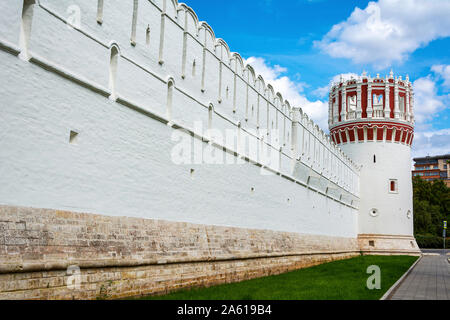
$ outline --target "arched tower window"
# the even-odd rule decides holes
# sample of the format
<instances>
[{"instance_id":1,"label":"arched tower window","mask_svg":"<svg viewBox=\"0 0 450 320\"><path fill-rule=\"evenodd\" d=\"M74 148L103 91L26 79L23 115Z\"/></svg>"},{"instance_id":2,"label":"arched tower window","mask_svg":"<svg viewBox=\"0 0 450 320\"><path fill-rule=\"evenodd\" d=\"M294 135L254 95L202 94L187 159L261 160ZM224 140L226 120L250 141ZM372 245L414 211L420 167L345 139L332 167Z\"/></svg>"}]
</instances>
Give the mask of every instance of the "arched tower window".
<instances>
[{"instance_id":1,"label":"arched tower window","mask_svg":"<svg viewBox=\"0 0 450 320\"><path fill-rule=\"evenodd\" d=\"M384 98L382 94L373 94L373 98L372 99L373 103L373 107L379 109L379 108L383 108L383 102Z\"/></svg>"}]
</instances>

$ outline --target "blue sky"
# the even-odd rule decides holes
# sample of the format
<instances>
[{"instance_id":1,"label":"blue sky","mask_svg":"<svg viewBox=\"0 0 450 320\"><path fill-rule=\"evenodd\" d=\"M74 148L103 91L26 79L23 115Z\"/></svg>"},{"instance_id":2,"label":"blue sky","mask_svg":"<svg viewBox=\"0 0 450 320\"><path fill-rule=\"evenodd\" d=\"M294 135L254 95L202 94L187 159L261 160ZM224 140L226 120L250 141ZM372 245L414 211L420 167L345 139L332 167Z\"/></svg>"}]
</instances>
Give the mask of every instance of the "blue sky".
<instances>
[{"instance_id":1,"label":"blue sky","mask_svg":"<svg viewBox=\"0 0 450 320\"><path fill-rule=\"evenodd\" d=\"M450 0L380 0L371 2L363 0L354 1L318 0L256 0L250 1L228 0L185 0L186 4L195 10L200 21L206 21L213 29L217 37L226 40L232 52L238 52L267 79L294 105L302 107L323 129L327 129L327 88L332 80L340 74L360 74L365 70L374 77L378 72L383 77L393 68L395 75L409 76L414 83L416 98L416 140L413 150L413 156L450 153L450 57Z\"/></svg>"}]
</instances>

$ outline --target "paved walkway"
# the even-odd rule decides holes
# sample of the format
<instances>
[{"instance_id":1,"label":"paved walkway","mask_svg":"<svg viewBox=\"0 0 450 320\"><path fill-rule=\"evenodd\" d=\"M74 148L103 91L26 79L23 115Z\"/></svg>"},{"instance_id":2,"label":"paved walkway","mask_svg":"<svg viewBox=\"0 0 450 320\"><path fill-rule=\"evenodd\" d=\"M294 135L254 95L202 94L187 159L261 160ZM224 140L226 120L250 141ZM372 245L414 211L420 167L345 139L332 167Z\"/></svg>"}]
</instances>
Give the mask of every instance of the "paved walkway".
<instances>
[{"instance_id":1,"label":"paved walkway","mask_svg":"<svg viewBox=\"0 0 450 320\"><path fill-rule=\"evenodd\" d=\"M393 294L390 300L450 300L450 264L447 260L450 256L445 255L450 251L444 252L444 250L432 252L440 255L430 256L425 255L408 276L404 280ZM427 250L424 250L424 254L426 254Z\"/></svg>"}]
</instances>

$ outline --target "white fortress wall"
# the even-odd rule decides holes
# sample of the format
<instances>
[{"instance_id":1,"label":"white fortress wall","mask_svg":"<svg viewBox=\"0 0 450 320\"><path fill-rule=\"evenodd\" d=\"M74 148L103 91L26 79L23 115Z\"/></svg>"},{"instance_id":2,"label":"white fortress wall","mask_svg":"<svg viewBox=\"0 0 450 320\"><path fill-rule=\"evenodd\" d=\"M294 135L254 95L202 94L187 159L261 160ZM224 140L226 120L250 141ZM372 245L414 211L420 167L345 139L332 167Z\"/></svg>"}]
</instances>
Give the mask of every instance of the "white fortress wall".
<instances>
[{"instance_id":1,"label":"white fortress wall","mask_svg":"<svg viewBox=\"0 0 450 320\"><path fill-rule=\"evenodd\" d=\"M239 54L231 53L226 43L218 38L205 22L199 22L194 12L185 5L170 1L74 1L40 0L22 15L22 1L0 3L1 79L2 86L0 153L2 184L0 188L0 204L164 220L354 238L357 234L357 209L359 201L359 170L301 110L292 108L287 101L249 67L244 65ZM210 137L205 129L234 130L238 143L227 144L220 139L209 140L221 158L238 153L248 160L235 165L175 164L171 156L179 141L171 141L176 128L183 128L197 135L191 151L195 160L194 148ZM261 175L263 146L276 153L281 165L270 168L272 175ZM257 141L258 149L255 155L245 141ZM69 143L70 130L78 133L76 143ZM272 136L271 129L278 129L278 137ZM75 20L79 9L80 24Z\"/></svg>"},{"instance_id":2,"label":"white fortress wall","mask_svg":"<svg viewBox=\"0 0 450 320\"><path fill-rule=\"evenodd\" d=\"M0 177L0 231L0 299L93 299L164 293L181 288L238 281L285 272L333 260L349 258L361 254L358 242L359 169L301 109L291 105L235 53L231 53L225 41L216 38L212 29L204 22L200 22L190 8L175 1L120 0L46 1L25 0L0 2ZM82 277L81 289L73 291L66 285L69 265L79 266Z\"/></svg>"}]
</instances>

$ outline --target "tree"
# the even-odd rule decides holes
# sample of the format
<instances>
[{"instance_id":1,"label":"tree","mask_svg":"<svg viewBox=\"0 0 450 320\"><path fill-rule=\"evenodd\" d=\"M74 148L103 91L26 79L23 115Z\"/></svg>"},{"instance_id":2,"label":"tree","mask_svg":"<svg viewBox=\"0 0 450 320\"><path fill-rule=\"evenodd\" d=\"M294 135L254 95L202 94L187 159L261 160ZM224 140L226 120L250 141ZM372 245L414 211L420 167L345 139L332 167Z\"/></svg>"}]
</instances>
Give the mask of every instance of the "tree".
<instances>
[{"instance_id":1,"label":"tree","mask_svg":"<svg viewBox=\"0 0 450 320\"><path fill-rule=\"evenodd\" d=\"M428 201L422 200L414 199L414 225L416 234L429 234L436 235L436 220L440 215L440 211L438 206L430 205Z\"/></svg>"},{"instance_id":2,"label":"tree","mask_svg":"<svg viewBox=\"0 0 450 320\"><path fill-rule=\"evenodd\" d=\"M444 220L449 221L450 215L450 188L447 187L444 182L440 180L432 182L425 181L419 177L414 177L413 180L414 212L415 234L428 234L439 237L442 236L442 224Z\"/></svg>"}]
</instances>

